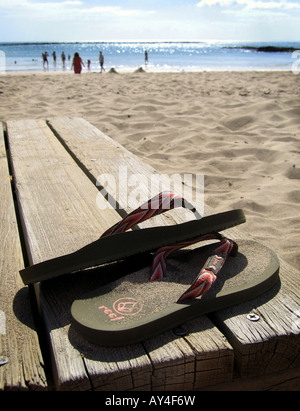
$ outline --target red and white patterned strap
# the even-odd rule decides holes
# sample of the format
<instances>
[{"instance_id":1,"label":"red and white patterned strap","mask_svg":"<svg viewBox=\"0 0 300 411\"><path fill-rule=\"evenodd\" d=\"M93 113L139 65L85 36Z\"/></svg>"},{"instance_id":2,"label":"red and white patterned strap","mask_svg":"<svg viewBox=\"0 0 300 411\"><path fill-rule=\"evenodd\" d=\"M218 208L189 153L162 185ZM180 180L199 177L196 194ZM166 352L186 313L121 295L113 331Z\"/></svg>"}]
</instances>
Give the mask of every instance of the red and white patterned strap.
<instances>
[{"instance_id":1,"label":"red and white patterned strap","mask_svg":"<svg viewBox=\"0 0 300 411\"><path fill-rule=\"evenodd\" d=\"M163 247L154 252L154 257L152 267L152 273L150 281L153 281L158 279L162 279L166 274L167 269L166 268L166 259L171 253L175 251L186 247L202 241L214 239L218 239L221 237L217 234L208 234L188 241L182 242L177 243L173 245Z\"/></svg>"},{"instance_id":2,"label":"red and white patterned strap","mask_svg":"<svg viewBox=\"0 0 300 411\"><path fill-rule=\"evenodd\" d=\"M128 230L136 225L145 221L150 218L156 216L174 208L179 207L189 208L192 212L196 213L196 209L188 202L182 197L171 192L166 191L157 195L133 211L129 214L122 220L114 225L103 233L101 237L105 237L111 235L120 233Z\"/></svg>"},{"instance_id":3,"label":"red and white patterned strap","mask_svg":"<svg viewBox=\"0 0 300 411\"><path fill-rule=\"evenodd\" d=\"M223 266L227 256L231 253L235 246L234 242L224 237L218 233L212 233L186 241L163 247L159 249L155 252L152 267L152 272L150 281L161 279L166 275L166 258L173 252L201 241L216 239L221 241L213 256L209 257L201 271L193 283L185 293L184 292L177 302L180 303L188 299L193 299L203 294L210 289L211 286L216 279L218 274ZM162 192L129 214L125 218L108 229L101 237L105 237L126 231L138 224L150 218L163 213L171 209L181 206L189 209L195 213L197 212L193 206L181 197L171 192Z\"/></svg>"},{"instance_id":4,"label":"red and white patterned strap","mask_svg":"<svg viewBox=\"0 0 300 411\"><path fill-rule=\"evenodd\" d=\"M236 245L233 241L226 238L217 233L215 234L208 234L185 242L174 244L176 245L163 247L155 252L152 267L152 273L150 281L163 278L166 273L166 259L172 252L196 243L202 241L215 239L219 239L220 243L217 249L215 250L213 255L208 258L202 269L190 287L182 295L178 300L177 303L183 302L188 299L194 299L197 297L202 295L209 290L216 279L218 274L223 266L229 254L236 251Z\"/></svg>"},{"instance_id":5,"label":"red and white patterned strap","mask_svg":"<svg viewBox=\"0 0 300 411\"><path fill-rule=\"evenodd\" d=\"M202 295L208 291L216 280L218 275L226 260L229 254L237 251L236 245L233 241L228 239L224 237L213 255L208 258L201 271L193 283L181 296L177 301L177 303L181 303L188 299L194 299Z\"/></svg>"}]
</instances>

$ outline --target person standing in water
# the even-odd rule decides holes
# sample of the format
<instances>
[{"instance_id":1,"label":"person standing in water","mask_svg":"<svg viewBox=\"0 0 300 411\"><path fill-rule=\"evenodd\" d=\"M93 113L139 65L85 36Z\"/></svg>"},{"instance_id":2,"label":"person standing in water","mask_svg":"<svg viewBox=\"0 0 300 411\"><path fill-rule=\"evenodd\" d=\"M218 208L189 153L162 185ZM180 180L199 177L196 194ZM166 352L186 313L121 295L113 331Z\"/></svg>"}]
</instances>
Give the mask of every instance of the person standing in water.
<instances>
[{"instance_id":1,"label":"person standing in water","mask_svg":"<svg viewBox=\"0 0 300 411\"><path fill-rule=\"evenodd\" d=\"M64 71L65 69L65 65L66 57L64 51L63 51L61 55L62 63L62 67Z\"/></svg>"},{"instance_id":2,"label":"person standing in water","mask_svg":"<svg viewBox=\"0 0 300 411\"><path fill-rule=\"evenodd\" d=\"M45 70L46 67L47 65L47 70L49 66L48 59L48 53L46 51L42 54L43 62L43 66Z\"/></svg>"},{"instance_id":3,"label":"person standing in water","mask_svg":"<svg viewBox=\"0 0 300 411\"><path fill-rule=\"evenodd\" d=\"M105 71L104 66L104 57L101 51L100 50L99 59L101 70L101 74L103 70L104 71Z\"/></svg>"},{"instance_id":4,"label":"person standing in water","mask_svg":"<svg viewBox=\"0 0 300 411\"><path fill-rule=\"evenodd\" d=\"M56 65L56 53L54 50L52 54L53 59L53 63L55 67Z\"/></svg>"},{"instance_id":5,"label":"person standing in water","mask_svg":"<svg viewBox=\"0 0 300 411\"><path fill-rule=\"evenodd\" d=\"M72 64L71 69L74 68L74 73L76 74L80 74L82 70L82 66L84 66L84 64L78 52L77 51L74 55L73 61Z\"/></svg>"}]
</instances>

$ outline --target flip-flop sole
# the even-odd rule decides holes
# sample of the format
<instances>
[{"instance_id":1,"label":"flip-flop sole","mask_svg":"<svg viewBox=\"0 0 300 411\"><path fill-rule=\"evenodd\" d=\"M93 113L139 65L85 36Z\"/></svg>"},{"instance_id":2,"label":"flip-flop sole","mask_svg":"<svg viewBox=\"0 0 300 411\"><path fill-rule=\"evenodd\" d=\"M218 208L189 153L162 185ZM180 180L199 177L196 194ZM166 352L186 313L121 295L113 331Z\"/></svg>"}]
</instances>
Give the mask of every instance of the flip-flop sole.
<instances>
[{"instance_id":1,"label":"flip-flop sole","mask_svg":"<svg viewBox=\"0 0 300 411\"><path fill-rule=\"evenodd\" d=\"M72 253L29 266L19 272L25 285L28 284L54 278L65 274L69 274L79 270L112 262L146 252L150 252L164 246L191 239L198 236L210 233L218 232L245 222L245 216L242 210L238 209L205 217L199 220L195 220L177 225L154 227L117 234L99 239Z\"/></svg>"},{"instance_id":2,"label":"flip-flop sole","mask_svg":"<svg viewBox=\"0 0 300 411\"><path fill-rule=\"evenodd\" d=\"M159 281L149 282L149 268L142 269L92 292L73 302L71 312L77 330L89 341L96 344L112 346L119 346L139 342L164 331L175 327L198 316L246 301L263 293L278 281L279 275L279 262L275 253L261 244L251 241L238 241L239 251L235 257L229 257L210 290L200 298L179 304L175 303L181 295L192 283L215 246L209 245L197 250L178 252L168 259L167 266L167 275L164 279Z\"/></svg>"}]
</instances>

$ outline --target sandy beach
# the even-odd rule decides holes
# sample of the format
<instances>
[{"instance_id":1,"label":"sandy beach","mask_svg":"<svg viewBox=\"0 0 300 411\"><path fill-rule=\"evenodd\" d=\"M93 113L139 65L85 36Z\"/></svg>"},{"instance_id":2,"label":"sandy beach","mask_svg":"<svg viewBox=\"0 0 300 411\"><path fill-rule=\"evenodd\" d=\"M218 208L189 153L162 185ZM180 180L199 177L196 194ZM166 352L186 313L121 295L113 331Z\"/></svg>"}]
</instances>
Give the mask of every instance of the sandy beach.
<instances>
[{"instance_id":1,"label":"sandy beach","mask_svg":"<svg viewBox=\"0 0 300 411\"><path fill-rule=\"evenodd\" d=\"M289 72L265 72L131 73L115 74L108 72L102 73L85 73L77 76L71 73L5 74L0 76L0 121L24 118L39 118L44 119L60 116L78 116L83 117L109 136L114 139L162 173L192 173L205 175L205 202L217 212L238 208L244 209L248 221L240 228L274 250L293 265L300 267L300 253L298 243L300 235L300 76Z\"/></svg>"}]
</instances>

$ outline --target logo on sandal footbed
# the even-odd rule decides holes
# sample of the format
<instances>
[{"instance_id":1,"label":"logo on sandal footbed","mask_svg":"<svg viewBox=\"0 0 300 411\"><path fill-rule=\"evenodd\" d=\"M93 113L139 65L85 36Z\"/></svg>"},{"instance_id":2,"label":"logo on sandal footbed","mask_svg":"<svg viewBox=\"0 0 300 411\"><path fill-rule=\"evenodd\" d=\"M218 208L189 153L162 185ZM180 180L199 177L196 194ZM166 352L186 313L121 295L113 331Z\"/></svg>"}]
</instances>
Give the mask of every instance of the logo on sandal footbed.
<instances>
[{"instance_id":1,"label":"logo on sandal footbed","mask_svg":"<svg viewBox=\"0 0 300 411\"><path fill-rule=\"evenodd\" d=\"M108 307L103 305L98 307L99 310L103 310L102 312L110 318L110 321L114 321L121 320L125 318L124 316L132 316L137 314L142 310L143 306L144 305L135 299L130 297L124 297L117 300L113 303L113 309L108 308Z\"/></svg>"},{"instance_id":2,"label":"logo on sandal footbed","mask_svg":"<svg viewBox=\"0 0 300 411\"><path fill-rule=\"evenodd\" d=\"M133 298L129 297L124 297L115 301L113 305L114 310L118 313L124 315L135 315L139 313L142 310L143 306L140 302Z\"/></svg>"}]
</instances>

